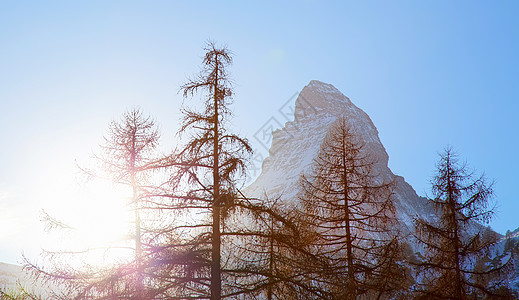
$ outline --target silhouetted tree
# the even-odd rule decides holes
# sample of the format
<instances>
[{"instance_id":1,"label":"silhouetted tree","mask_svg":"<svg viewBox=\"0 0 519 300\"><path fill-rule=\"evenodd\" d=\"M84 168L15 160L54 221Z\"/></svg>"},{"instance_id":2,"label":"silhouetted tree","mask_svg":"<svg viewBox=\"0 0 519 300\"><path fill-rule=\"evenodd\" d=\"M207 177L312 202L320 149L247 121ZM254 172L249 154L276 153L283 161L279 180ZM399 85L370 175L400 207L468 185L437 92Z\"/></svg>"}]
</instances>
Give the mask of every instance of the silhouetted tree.
<instances>
[{"instance_id":1,"label":"silhouetted tree","mask_svg":"<svg viewBox=\"0 0 519 300\"><path fill-rule=\"evenodd\" d=\"M175 296L182 298L204 298L210 295L211 299L222 299L222 232L227 212L233 208L237 193L236 186L237 174L244 174L245 168L244 156L252 151L247 141L227 131L224 125L231 114L229 106L232 95L232 89L227 69L232 62L231 53L225 48L218 48L212 41L206 46L200 74L182 86L183 96L188 97L200 92L205 95L204 110L200 113L185 108L180 134L192 133L186 147L176 156L176 165L178 169L171 181L175 189L171 197L170 208L181 212L185 215L184 222L189 219L192 223L177 226L175 230L187 232L186 244L177 247L189 248L191 252L190 261L184 263L189 270L190 277L186 280L181 292L185 294ZM205 288L209 286L209 293Z\"/></svg>"},{"instance_id":2,"label":"silhouetted tree","mask_svg":"<svg viewBox=\"0 0 519 300\"><path fill-rule=\"evenodd\" d=\"M108 134L104 139L101 153L95 156L103 171L101 172L82 169L90 176L108 176L116 184L123 184L131 189L130 204L134 212L134 229L131 235L133 243L134 259L128 262L119 262L103 269L99 266L79 265L71 265L67 261L90 251L90 249L83 250L61 251L50 253L50 265L43 267L38 266L26 260L26 267L36 271L35 274L53 283L58 290L53 297L57 299L142 299L149 298L145 285L145 274L144 270L149 262L149 256L150 248L145 249L141 216L142 208L142 199L146 196L150 169L148 165L154 161L149 156L157 145L159 136L154 122L148 117L144 117L138 108L125 113L121 121L113 121L110 125ZM74 229L45 213L44 218L50 228ZM113 250L111 245L106 251ZM128 245L120 245L126 248Z\"/></svg>"},{"instance_id":3,"label":"silhouetted tree","mask_svg":"<svg viewBox=\"0 0 519 300\"><path fill-rule=\"evenodd\" d=\"M314 274L312 269L308 267L310 261L315 261L316 259L309 250L309 246L312 242L313 233L304 231L305 227L301 227L296 214L278 198L271 200L266 195L263 199L243 199L236 202L237 208L232 225L227 228L224 234L231 236L232 258L233 263L225 271L230 274L231 287L233 287L237 295L245 299L264 298L268 300L279 299L322 299L323 292L314 286Z\"/></svg>"},{"instance_id":4,"label":"silhouetted tree","mask_svg":"<svg viewBox=\"0 0 519 300\"><path fill-rule=\"evenodd\" d=\"M122 122L112 122L110 126L110 132L105 138L105 142L102 146L104 155L98 157L106 169L112 176L114 182L131 187L132 193L131 202L134 212L134 219L135 267L136 274L135 283L135 298L140 299L144 298L146 293L143 284L144 279L143 268L144 268L142 226L141 218L142 204L142 198L146 193L145 187L147 186L150 168L146 167L154 161L149 156L155 149L158 143L159 135L156 126L150 117L144 117L139 109L134 109L124 114Z\"/></svg>"},{"instance_id":5,"label":"silhouetted tree","mask_svg":"<svg viewBox=\"0 0 519 300\"><path fill-rule=\"evenodd\" d=\"M400 246L395 233L390 231L395 224L394 206L392 200L392 182L381 182L374 169L375 161L364 148L364 144L356 135L354 129L343 117L331 127L322 145L311 174L302 177L302 192L300 196L302 210L306 223L317 236L313 248L314 254L320 258L321 269L316 268L316 276L322 290L327 291L329 299L354 299L361 294L373 298L387 296L400 288L400 283L406 272L395 267L402 259L398 257Z\"/></svg>"},{"instance_id":6,"label":"silhouetted tree","mask_svg":"<svg viewBox=\"0 0 519 300\"><path fill-rule=\"evenodd\" d=\"M502 261L490 263L492 247L498 241L499 235L489 228L478 223L488 223L494 213L492 204L493 184L489 184L483 175L476 177L468 171L465 165L459 165L457 155L448 147L440 156L435 176L432 181L432 196L429 200L438 215L438 221L430 222L419 218L415 219L416 237L425 250L425 259L418 264L423 276L423 286L419 293L424 299L479 299L485 297L509 297L508 291L500 290L505 284L501 275L505 275L511 265L506 257Z\"/></svg>"}]
</instances>

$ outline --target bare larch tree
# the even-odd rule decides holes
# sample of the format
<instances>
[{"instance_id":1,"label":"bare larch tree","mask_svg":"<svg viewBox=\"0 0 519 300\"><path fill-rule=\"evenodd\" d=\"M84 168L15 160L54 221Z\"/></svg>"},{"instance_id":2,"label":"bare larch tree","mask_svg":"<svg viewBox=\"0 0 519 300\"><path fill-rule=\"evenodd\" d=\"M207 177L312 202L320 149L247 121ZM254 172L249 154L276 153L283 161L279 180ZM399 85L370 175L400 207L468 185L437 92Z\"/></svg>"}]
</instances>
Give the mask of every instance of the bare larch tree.
<instances>
[{"instance_id":1,"label":"bare larch tree","mask_svg":"<svg viewBox=\"0 0 519 300\"><path fill-rule=\"evenodd\" d=\"M492 248L498 241L498 235L489 228L480 224L489 222L494 214L493 201L493 183L489 184L483 175L476 177L468 170L466 166L459 163L457 155L451 148L447 148L440 156L435 175L432 181L432 196L429 200L438 215L438 221L427 221L421 218L415 218L416 237L425 250L425 257L423 261L417 264L424 278L422 288L417 293L424 299L477 299L489 297L506 297L508 291L500 289L510 264L508 260L484 264L479 263L483 257L489 258Z\"/></svg>"},{"instance_id":2,"label":"bare larch tree","mask_svg":"<svg viewBox=\"0 0 519 300\"><path fill-rule=\"evenodd\" d=\"M48 253L49 261L45 267L39 267L26 259L26 268L32 269L37 278L41 277L51 285L56 291L47 293L54 299L142 299L147 298L144 270L146 258L144 254L150 249L144 249L141 216L142 207L141 202L146 193L145 187L148 183L149 171L148 164L152 161L150 157L157 145L159 137L158 131L153 121L150 117L145 117L140 110L134 109L125 113L121 121L113 121L110 125L108 134L104 138L100 153L95 155L96 161L101 165L101 170L81 169L90 177L110 178L115 184L120 184L130 188L131 192L130 200L128 204L134 211L134 224L130 240L121 245L110 245L103 251L108 252L118 247L129 248L127 242L133 243L133 259L124 262L120 260L107 266L73 265L68 262L97 249L63 250ZM44 218L50 228L73 230L73 228L46 214Z\"/></svg>"},{"instance_id":3,"label":"bare larch tree","mask_svg":"<svg viewBox=\"0 0 519 300\"><path fill-rule=\"evenodd\" d=\"M313 247L314 254L320 258L320 265L316 269L316 275L323 291L328 291L327 299L356 299L360 294L375 299L394 292L380 285L384 278L393 281L392 286L401 281L404 275L404 271L388 276L389 264L397 267L395 254L399 252L399 242L393 229L395 222L395 213L392 198L392 180L383 182L376 172L374 158L365 148L364 144L355 133L355 129L345 118L341 118L332 125L327 134L315 161L313 171L302 177L300 198L302 209L301 213L309 226L317 235Z\"/></svg>"},{"instance_id":4,"label":"bare larch tree","mask_svg":"<svg viewBox=\"0 0 519 300\"><path fill-rule=\"evenodd\" d=\"M247 141L226 131L225 124L231 114L229 107L232 96L232 89L227 68L232 62L231 53L225 48L218 48L213 42L209 42L205 48L206 52L202 62L202 69L200 74L183 85L181 89L185 97L201 93L206 97L204 101L204 109L201 113L184 108L184 116L180 133L184 134L191 133L188 143L176 158L179 169L172 178L177 194L187 191L185 195L171 198L179 201L177 208L187 209L200 215L209 214L208 219L200 218L201 223L190 228L198 229L198 236L193 239L202 244L208 241L210 257L201 259L209 262L210 271L208 281L210 299L217 300L222 298L222 227L226 211L232 207L236 192L237 174L245 174L245 164L244 157L252 151ZM205 286L204 278L198 280L199 286ZM209 231L205 231L204 227L209 227ZM197 296L203 297L203 293Z\"/></svg>"}]
</instances>

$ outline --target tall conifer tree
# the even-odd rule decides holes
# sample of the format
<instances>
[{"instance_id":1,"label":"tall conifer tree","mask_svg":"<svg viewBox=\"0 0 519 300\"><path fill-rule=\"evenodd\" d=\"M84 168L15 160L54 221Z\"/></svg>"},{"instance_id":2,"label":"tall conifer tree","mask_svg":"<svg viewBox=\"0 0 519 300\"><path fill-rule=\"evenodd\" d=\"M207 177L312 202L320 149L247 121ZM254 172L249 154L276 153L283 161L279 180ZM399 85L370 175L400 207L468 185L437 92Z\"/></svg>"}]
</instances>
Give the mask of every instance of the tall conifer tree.
<instances>
[{"instance_id":1,"label":"tall conifer tree","mask_svg":"<svg viewBox=\"0 0 519 300\"><path fill-rule=\"evenodd\" d=\"M464 165L460 165L457 156L449 147L440 156L435 176L432 181L432 197L430 201L439 217L437 222L430 222L420 218L415 219L416 237L425 249L425 260L418 264L419 268L423 271L424 285L419 294L425 299L473 299L477 298L507 296L497 291L504 284L503 279L510 264L505 262L500 262L491 264L479 263L483 257L489 257L491 247L498 242L498 234L479 223L488 223L494 214L492 203L493 183L488 183L484 176L475 177Z\"/></svg>"}]
</instances>

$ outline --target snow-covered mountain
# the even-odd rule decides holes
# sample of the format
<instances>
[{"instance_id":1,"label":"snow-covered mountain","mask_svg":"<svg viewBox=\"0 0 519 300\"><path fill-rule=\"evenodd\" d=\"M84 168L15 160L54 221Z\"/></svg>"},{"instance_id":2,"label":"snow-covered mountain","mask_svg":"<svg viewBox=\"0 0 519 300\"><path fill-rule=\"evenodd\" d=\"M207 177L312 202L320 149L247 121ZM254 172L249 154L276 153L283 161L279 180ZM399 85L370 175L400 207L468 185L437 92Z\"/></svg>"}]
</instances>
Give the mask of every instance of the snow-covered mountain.
<instances>
[{"instance_id":1,"label":"snow-covered mountain","mask_svg":"<svg viewBox=\"0 0 519 300\"><path fill-rule=\"evenodd\" d=\"M365 145L364 150L376 160L374 170L380 183L394 180L394 202L398 217L400 235L409 236L407 240L414 251L421 252L421 247L411 237L413 230L413 218L418 217L431 221L437 218L433 210L427 203L427 199L419 196L411 186L400 176L393 174L388 165L388 155L379 138L377 129L368 115L332 85L314 80L301 90L296 102L293 121L286 122L284 127L272 133L272 144L269 151L269 155L263 162L261 173L257 179L245 189L245 194L250 197L262 199L266 196L271 199L279 197L286 205L298 203L298 194L300 190L299 180L302 174L308 174L312 169L313 160L318 154L321 145L331 125L340 118L345 118L357 136ZM493 253L494 259L509 258L512 253L519 256L519 228L505 236L499 244L495 246ZM514 271L508 283L513 290L519 290L519 261L514 260ZM470 230L479 231L483 225L474 222Z\"/></svg>"},{"instance_id":2,"label":"snow-covered mountain","mask_svg":"<svg viewBox=\"0 0 519 300\"><path fill-rule=\"evenodd\" d=\"M314 80L303 88L296 101L293 121L287 122L282 129L274 131L269 156L264 160L261 173L255 181L244 190L248 196L261 198L265 194L271 198L279 197L288 202L296 202L299 189L298 181L302 173L310 172L313 159L317 156L321 144L330 126L338 119L342 117L348 121L361 141L365 143L364 149L376 160L374 170L381 182L395 181L395 204L403 233L410 233L412 229L412 218L418 216L429 219L434 217L433 213L426 203L426 199L419 197L412 187L401 177L393 174L388 165L388 155L379 138L377 129L368 115L332 85Z\"/></svg>"}]
</instances>

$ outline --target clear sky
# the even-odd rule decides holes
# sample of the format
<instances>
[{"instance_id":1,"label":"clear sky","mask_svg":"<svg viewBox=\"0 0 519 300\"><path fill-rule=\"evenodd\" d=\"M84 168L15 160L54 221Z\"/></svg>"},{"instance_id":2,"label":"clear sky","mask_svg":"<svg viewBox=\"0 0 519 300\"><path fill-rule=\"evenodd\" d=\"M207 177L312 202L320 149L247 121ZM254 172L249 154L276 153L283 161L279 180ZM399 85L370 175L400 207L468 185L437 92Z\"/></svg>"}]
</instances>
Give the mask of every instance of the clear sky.
<instances>
[{"instance_id":1,"label":"clear sky","mask_svg":"<svg viewBox=\"0 0 519 300\"><path fill-rule=\"evenodd\" d=\"M279 117L279 108L313 79L333 84L370 116L390 157L390 168L409 182L421 196L428 191L438 154L446 145L452 145L473 168L494 180L498 214L490 225L500 233L519 227L518 169L519 93L519 1L217 1L4 1L0 2L0 261L16 263L22 250L35 256L46 239L39 221L41 209L75 220L104 224L100 220L114 215L109 201L78 183L75 161L88 165L111 120L119 118L125 110L136 106L153 116L161 128L163 148L168 149L178 143L176 133L182 99L178 91L186 77L198 72L205 42L211 38L234 52L233 75L235 90L233 129L250 139L261 155L267 154L252 136L271 116Z\"/></svg>"}]
</instances>

